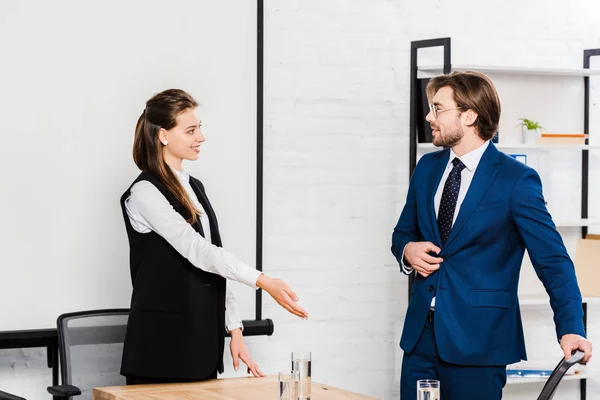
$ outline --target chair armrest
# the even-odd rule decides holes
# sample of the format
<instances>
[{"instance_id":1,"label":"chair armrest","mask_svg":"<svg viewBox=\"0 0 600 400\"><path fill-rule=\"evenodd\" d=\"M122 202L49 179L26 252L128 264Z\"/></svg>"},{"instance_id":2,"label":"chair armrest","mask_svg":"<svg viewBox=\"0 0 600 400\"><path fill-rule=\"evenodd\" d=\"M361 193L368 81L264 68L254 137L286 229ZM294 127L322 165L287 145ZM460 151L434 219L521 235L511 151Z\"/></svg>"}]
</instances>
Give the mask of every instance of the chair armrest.
<instances>
[{"instance_id":1,"label":"chair armrest","mask_svg":"<svg viewBox=\"0 0 600 400\"><path fill-rule=\"evenodd\" d=\"M581 362L585 356L585 353L581 351L577 350L573 352L572 351L572 356L567 360L565 361L568 366L568 368L567 369L576 364Z\"/></svg>"},{"instance_id":2,"label":"chair armrest","mask_svg":"<svg viewBox=\"0 0 600 400\"><path fill-rule=\"evenodd\" d=\"M569 368L583 360L585 353L580 351L574 351L569 359L562 358L562 359L552 372L543 388L541 393L538 398L538 400L553 400L555 392L561 380Z\"/></svg>"},{"instance_id":3,"label":"chair armrest","mask_svg":"<svg viewBox=\"0 0 600 400\"><path fill-rule=\"evenodd\" d=\"M7 393L2 391L0 391L0 400L25 400L24 398Z\"/></svg>"},{"instance_id":4,"label":"chair armrest","mask_svg":"<svg viewBox=\"0 0 600 400\"><path fill-rule=\"evenodd\" d=\"M64 398L68 398L72 396L80 395L82 392L78 387L71 385L58 385L56 386L51 386L47 388L48 392L53 396L61 397Z\"/></svg>"}]
</instances>

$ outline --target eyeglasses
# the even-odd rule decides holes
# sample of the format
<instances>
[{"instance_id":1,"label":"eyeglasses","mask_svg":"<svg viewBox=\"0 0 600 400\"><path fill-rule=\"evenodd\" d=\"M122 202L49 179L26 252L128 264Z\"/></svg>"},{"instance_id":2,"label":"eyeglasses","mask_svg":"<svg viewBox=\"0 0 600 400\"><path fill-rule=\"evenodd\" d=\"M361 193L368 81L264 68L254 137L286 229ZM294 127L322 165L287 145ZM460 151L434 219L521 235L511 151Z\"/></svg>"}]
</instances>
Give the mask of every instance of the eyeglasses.
<instances>
[{"instance_id":1,"label":"eyeglasses","mask_svg":"<svg viewBox=\"0 0 600 400\"><path fill-rule=\"evenodd\" d=\"M438 118L438 114L449 110L460 109L462 108L460 107L448 108L446 109L438 110L434 104L430 104L429 107L434 117L434 119L436 119Z\"/></svg>"}]
</instances>

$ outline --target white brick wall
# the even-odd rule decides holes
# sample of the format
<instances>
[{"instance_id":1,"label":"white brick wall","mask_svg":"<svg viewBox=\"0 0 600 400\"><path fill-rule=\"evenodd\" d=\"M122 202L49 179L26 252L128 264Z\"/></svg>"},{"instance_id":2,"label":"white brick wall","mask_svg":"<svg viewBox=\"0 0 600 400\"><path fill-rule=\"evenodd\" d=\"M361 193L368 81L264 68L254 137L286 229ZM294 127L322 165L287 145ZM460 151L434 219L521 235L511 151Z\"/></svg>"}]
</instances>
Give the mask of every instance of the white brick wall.
<instances>
[{"instance_id":1,"label":"white brick wall","mask_svg":"<svg viewBox=\"0 0 600 400\"><path fill-rule=\"evenodd\" d=\"M401 353L398 344L407 302L407 284L389 251L391 231L402 207L408 181L409 45L412 40L451 36L453 61L471 64L582 67L582 49L600 47L600 31L597 24L600 5L596 0L566 2L534 0L528 1L507 0L495 6L472 0L449 2L434 0L410 1L388 0L267 0L265 23L265 271L290 281L311 315L308 321L298 320L284 312L269 299L264 300L264 316L276 321L274 337L247 338L251 353L265 372L272 373L289 368L289 353L294 349L313 350L313 379L385 399L397 399ZM50 379L44 350L0 350L0 386L33 399L42 399ZM523 311L530 359L560 359L550 312L542 308ZM534 399L541 389L540 385L516 385L506 389L506 399ZM589 306L589 337L600 344L600 308ZM578 383L564 382L556 400L578 399ZM600 378L593 378L588 384L588 399L600 398ZM226 376L240 376L229 367ZM596 163L592 175L600 173Z\"/></svg>"},{"instance_id":2,"label":"white brick wall","mask_svg":"<svg viewBox=\"0 0 600 400\"><path fill-rule=\"evenodd\" d=\"M402 206L407 185L408 151L409 41L451 35L453 42L453 58L457 63L581 67L583 48L599 47L600 42L594 20L589 16L592 9L600 10L596 3L576 4L569 8L545 2L507 2L492 14L482 12L480 2L398 1L268 1L266 23L266 210L266 269L295 281L302 270L301 286L309 279L316 287L298 290L310 311L314 300L321 303L323 287L339 287L333 299L345 300L353 315L328 302L328 307L318 311L318 321L298 322L286 316L286 333L295 327L301 331L288 337L278 330L269 342L289 351L296 346L313 349L320 359L315 364L315 378L350 389L387 399L397 398L401 354L397 345L406 303L406 280L399 275L388 249L390 232ZM550 312L542 306L524 311L531 359L560 359ZM392 273L379 287L357 281L350 286L346 277L367 266L373 276ZM534 398L541 388L537 385L518 385L506 389L508 399ZM565 383L556 399L578 399L578 383ZM600 337L599 313L590 306L590 338ZM333 338L325 333L320 314L329 314L328 329L344 331ZM591 381L588 388L589 398L600 389L597 381ZM338 360L340 349L358 360ZM369 264L350 265L347 260L365 259ZM543 337L538 346L532 345L538 334ZM285 366L287 351L278 364ZM304 250L298 255L299 242Z\"/></svg>"}]
</instances>

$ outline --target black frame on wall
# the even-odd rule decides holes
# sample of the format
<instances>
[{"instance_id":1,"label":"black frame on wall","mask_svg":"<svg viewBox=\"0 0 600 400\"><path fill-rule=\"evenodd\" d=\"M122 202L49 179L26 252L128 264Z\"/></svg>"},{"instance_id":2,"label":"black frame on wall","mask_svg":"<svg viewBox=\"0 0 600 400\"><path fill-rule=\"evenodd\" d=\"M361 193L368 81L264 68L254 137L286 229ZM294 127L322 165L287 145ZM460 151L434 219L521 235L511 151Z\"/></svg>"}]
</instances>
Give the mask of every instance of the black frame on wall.
<instances>
[{"instance_id":1,"label":"black frame on wall","mask_svg":"<svg viewBox=\"0 0 600 400\"><path fill-rule=\"evenodd\" d=\"M264 100L264 0L257 0L257 103L257 123L256 127L257 153L256 224L256 270L263 271L263 164L264 144L263 146ZM25 330L0 332L0 349L35 348L47 348L47 366L52 369L52 386L59 385L59 373L58 338L56 329L40 329L38 330ZM270 319L262 319L262 290L258 289L256 293L255 320L243 320L244 336L271 336L274 331L274 322Z\"/></svg>"},{"instance_id":2,"label":"black frame on wall","mask_svg":"<svg viewBox=\"0 0 600 400\"><path fill-rule=\"evenodd\" d=\"M416 41L411 42L410 87L410 92L409 165L409 179L412 175L417 163L417 146L419 142L419 137L423 138L424 123L418 119L422 109L423 94L421 90L423 82L418 78L418 50L422 48L443 47L443 74L451 73L451 39L447 37L435 39ZM581 205L581 215L583 219L588 218L589 176L589 149L583 149L581 175L582 179L581 192L582 196ZM590 100L590 76L584 76L584 132L587 136L584 144L589 144ZM600 49L584 50L583 68L590 69L590 57L600 56ZM587 379L580 379L580 400L586 400L587 392ZM584 328L587 332L587 302L582 303ZM411 290L415 277L414 273L409 276L409 285L408 296L410 301ZM588 226L582 226L581 234L583 239L588 235Z\"/></svg>"},{"instance_id":3,"label":"black frame on wall","mask_svg":"<svg viewBox=\"0 0 600 400\"><path fill-rule=\"evenodd\" d=\"M257 125L256 129L257 133L257 172L256 227L256 269L263 272L263 259L262 255L263 241L263 188L264 176L263 172L264 146L264 142L263 138L264 132L264 111L263 113L264 97L263 87L264 81L264 0L257 0ZM255 309L255 320L261 320L262 316L262 288L256 291Z\"/></svg>"},{"instance_id":4,"label":"black frame on wall","mask_svg":"<svg viewBox=\"0 0 600 400\"><path fill-rule=\"evenodd\" d=\"M444 38L416 41L411 42L410 75L410 112L409 121L410 125L409 132L409 179L411 178L417 163L417 147L420 130L422 136L424 127L424 115L421 122L419 119L422 101L421 87L422 83L418 77L418 50L422 48L443 47L443 73L448 74L451 70L451 38ZM409 275L409 300L413 283L415 278L415 273Z\"/></svg>"}]
</instances>

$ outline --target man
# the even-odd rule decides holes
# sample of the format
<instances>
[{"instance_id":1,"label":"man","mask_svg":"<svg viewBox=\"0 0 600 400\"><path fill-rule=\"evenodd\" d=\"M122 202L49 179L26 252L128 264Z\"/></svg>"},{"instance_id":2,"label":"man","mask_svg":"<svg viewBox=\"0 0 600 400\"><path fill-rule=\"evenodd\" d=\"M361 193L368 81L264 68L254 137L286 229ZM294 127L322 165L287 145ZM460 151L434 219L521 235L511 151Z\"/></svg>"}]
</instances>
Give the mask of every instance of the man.
<instances>
[{"instance_id":1,"label":"man","mask_svg":"<svg viewBox=\"0 0 600 400\"><path fill-rule=\"evenodd\" d=\"M443 400L500 400L506 379L506 365L526 358L523 332L517 296L519 273L525 249L527 249L535 269L550 296L558 340L566 358L575 349L586 351L585 361L590 360L592 344L584 338L582 301L572 262L545 206L540 178L534 170L498 151L490 141L497 130L500 114L500 102L493 84L487 76L476 72L457 72L432 78L427 88L431 111L426 118L433 130L433 144L446 149L422 156L412 176L406 202L392 237L392 250L406 275L416 271L400 345L404 352L401 376L401 399L408 400L416 399L416 381L420 379L439 379Z\"/></svg>"}]
</instances>

